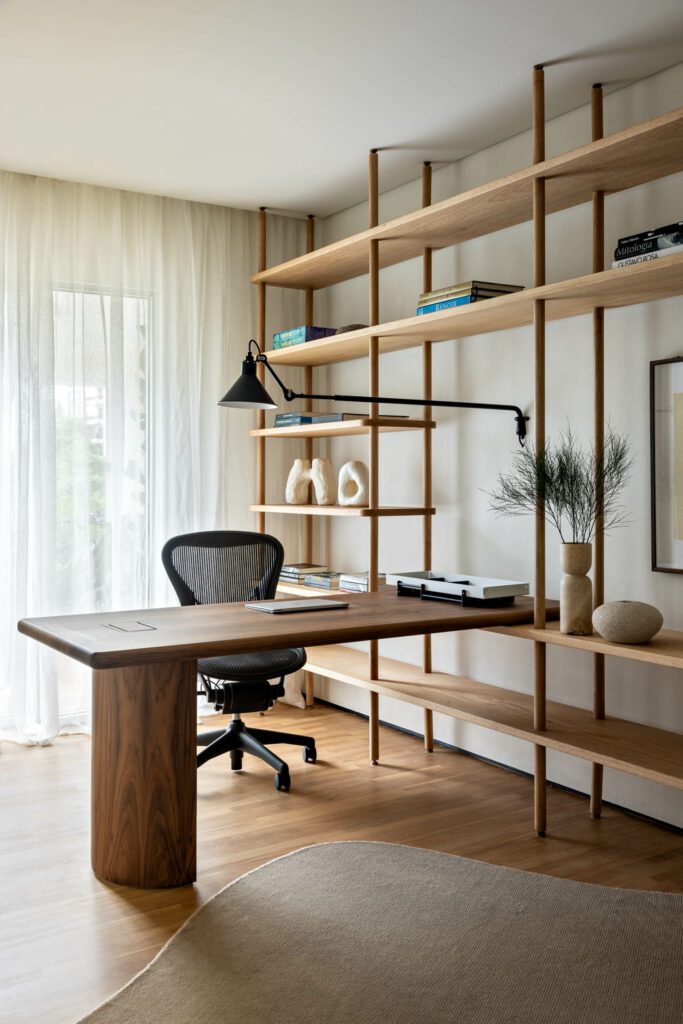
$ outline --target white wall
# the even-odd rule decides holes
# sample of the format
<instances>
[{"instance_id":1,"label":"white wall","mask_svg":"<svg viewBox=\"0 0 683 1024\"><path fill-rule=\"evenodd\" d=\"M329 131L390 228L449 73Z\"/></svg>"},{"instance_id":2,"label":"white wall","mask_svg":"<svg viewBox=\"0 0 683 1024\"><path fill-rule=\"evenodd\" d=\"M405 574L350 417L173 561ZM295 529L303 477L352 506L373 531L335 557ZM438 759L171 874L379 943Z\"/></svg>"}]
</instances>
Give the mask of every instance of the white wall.
<instances>
[{"instance_id":1,"label":"white wall","mask_svg":"<svg viewBox=\"0 0 683 1024\"><path fill-rule=\"evenodd\" d=\"M663 611L666 626L683 630L683 577L650 571L648 361L683 352L680 327L683 297L606 312L606 413L615 428L630 435L637 461L626 498L633 522L606 541L606 600L629 598L652 602ZM515 443L513 418L500 413L447 410L435 414L438 425L434 438L434 568L533 580L533 523L529 520L496 520L488 509L485 491L493 488L498 470L508 468ZM525 328L434 345L434 397L518 404L533 416L532 330ZM547 426L552 437L569 422L580 436L590 441L592 426L592 320L583 317L550 324L547 333ZM683 677L680 672L607 659L607 713L683 733ZM531 643L475 632L434 637L434 667L531 693L533 680ZM525 224L434 254L434 288L472 277L532 285L531 225ZM682 174L606 199L606 261L618 236L682 218ZM605 134L615 132L683 103L683 64L605 97ZM434 202L527 165L531 159L531 133L523 133L458 163L434 171ZM548 222L548 282L573 277L591 271L591 206L587 205L553 215ZM380 502L419 504L421 489L421 434L381 438ZM606 769L605 798L683 827L683 793ZM532 745L435 715L435 737L531 772ZM591 656L549 647L549 697L590 708L592 704ZM421 567L421 520L387 519L380 524L380 570L397 571ZM412 314L421 286L420 259L381 272L380 322ZM336 520L329 532L329 565L342 570L367 569L367 522ZM420 349L381 356L379 389L387 395L420 395ZM367 281L365 277L329 289L325 300L328 323L367 322ZM588 105L547 124L548 157L590 140L590 111ZM549 752L548 777L586 792L590 786L589 763ZM422 198L418 179L380 197L380 222L419 207ZM327 243L366 227L367 208L362 204L329 218L323 226ZM329 371L329 382L336 391L367 389L367 360L339 364ZM422 710L382 697L379 711L383 719L420 732L422 728ZM368 695L345 685L318 680L319 695L366 713ZM418 664L422 655L419 638L382 642L380 653ZM365 439L336 440L330 450L336 466L351 457L366 458ZM557 597L559 586L559 540L548 530L548 594ZM552 90L552 68L546 75L547 89Z\"/></svg>"}]
</instances>

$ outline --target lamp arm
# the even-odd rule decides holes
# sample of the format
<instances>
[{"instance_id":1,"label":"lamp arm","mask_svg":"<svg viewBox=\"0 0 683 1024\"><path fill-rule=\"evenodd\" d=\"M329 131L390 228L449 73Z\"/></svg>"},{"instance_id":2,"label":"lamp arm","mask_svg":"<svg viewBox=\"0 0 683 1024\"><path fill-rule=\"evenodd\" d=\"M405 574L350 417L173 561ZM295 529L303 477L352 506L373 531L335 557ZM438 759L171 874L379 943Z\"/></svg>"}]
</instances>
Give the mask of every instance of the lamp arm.
<instances>
[{"instance_id":1,"label":"lamp arm","mask_svg":"<svg viewBox=\"0 0 683 1024\"><path fill-rule=\"evenodd\" d=\"M448 408L460 408L515 412L516 434L522 447L526 436L526 423L528 418L517 405L428 399L400 398L393 397L328 394L312 394L296 392L286 386L269 362L265 354L259 351L255 359L264 365L279 386L286 401L290 402L299 399L309 400L359 403L366 404L385 404Z\"/></svg>"}]
</instances>

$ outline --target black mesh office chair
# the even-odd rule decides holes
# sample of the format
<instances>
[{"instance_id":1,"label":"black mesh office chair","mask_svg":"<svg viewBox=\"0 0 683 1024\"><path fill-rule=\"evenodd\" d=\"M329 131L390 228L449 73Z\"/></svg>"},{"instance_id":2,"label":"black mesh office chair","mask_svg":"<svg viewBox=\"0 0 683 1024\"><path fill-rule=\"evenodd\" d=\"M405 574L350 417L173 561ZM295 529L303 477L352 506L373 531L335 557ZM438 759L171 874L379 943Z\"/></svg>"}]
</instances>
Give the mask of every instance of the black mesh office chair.
<instances>
[{"instance_id":1,"label":"black mesh office chair","mask_svg":"<svg viewBox=\"0 0 683 1024\"><path fill-rule=\"evenodd\" d=\"M233 714L229 728L198 734L197 744L206 748L198 754L198 767L220 754L230 752L232 770L240 770L244 752L250 753L260 758L276 770L275 785L278 790L289 790L291 783L288 765L265 746L265 742L295 744L303 747L303 760L313 764L316 759L315 740L311 737L260 729L247 730L241 718L242 713L264 711L271 707L276 698L284 695L284 677L301 669L307 661L304 648L212 657L198 660L197 666L204 691L219 712ZM207 531L178 536L165 543L162 552L163 565L182 605L249 601L274 598L283 558L283 547L276 538L263 534L233 531ZM278 677L281 681L273 686L268 680Z\"/></svg>"}]
</instances>

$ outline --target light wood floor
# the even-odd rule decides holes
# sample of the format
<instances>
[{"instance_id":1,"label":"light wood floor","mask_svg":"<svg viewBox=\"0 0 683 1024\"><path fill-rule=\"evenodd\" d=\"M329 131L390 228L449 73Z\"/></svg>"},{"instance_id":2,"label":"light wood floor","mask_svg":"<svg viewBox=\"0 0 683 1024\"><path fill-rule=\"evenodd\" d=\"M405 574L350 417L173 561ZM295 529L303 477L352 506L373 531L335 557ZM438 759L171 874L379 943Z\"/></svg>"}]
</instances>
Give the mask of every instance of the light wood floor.
<instances>
[{"instance_id":1,"label":"light wood floor","mask_svg":"<svg viewBox=\"0 0 683 1024\"><path fill-rule=\"evenodd\" d=\"M549 795L550 835L542 841L531 834L531 781L445 750L426 755L419 740L382 729L382 765L372 768L367 763L367 723L353 716L321 706L305 713L280 706L259 725L315 734L320 758L317 766L304 765L296 751L289 758L294 787L289 794L275 792L270 769L248 758L246 772L230 774L225 757L204 767L199 776L199 881L195 887L162 891L139 891L106 886L94 879L89 868L89 739L65 736L46 749L4 745L0 763L0 1022L48 1024L76 1021L143 968L188 915L229 881L272 858L305 845L330 840L368 839L412 844L515 867L609 885L683 892L683 842L680 836L607 809L602 822L590 822L586 800L553 790Z\"/></svg>"}]
</instances>

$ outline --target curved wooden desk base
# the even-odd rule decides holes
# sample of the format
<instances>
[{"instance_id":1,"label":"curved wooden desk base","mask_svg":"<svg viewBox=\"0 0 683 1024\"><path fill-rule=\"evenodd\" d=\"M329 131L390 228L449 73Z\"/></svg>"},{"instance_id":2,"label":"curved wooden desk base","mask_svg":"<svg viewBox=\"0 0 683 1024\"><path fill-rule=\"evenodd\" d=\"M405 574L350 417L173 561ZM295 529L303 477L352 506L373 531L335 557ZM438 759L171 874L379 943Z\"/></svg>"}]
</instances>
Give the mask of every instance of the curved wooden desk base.
<instances>
[{"instance_id":1,"label":"curved wooden desk base","mask_svg":"<svg viewBox=\"0 0 683 1024\"><path fill-rule=\"evenodd\" d=\"M161 888L191 884L196 879L196 661L181 661L93 671L91 860L94 872L102 881L147 888Z\"/></svg>"}]
</instances>

